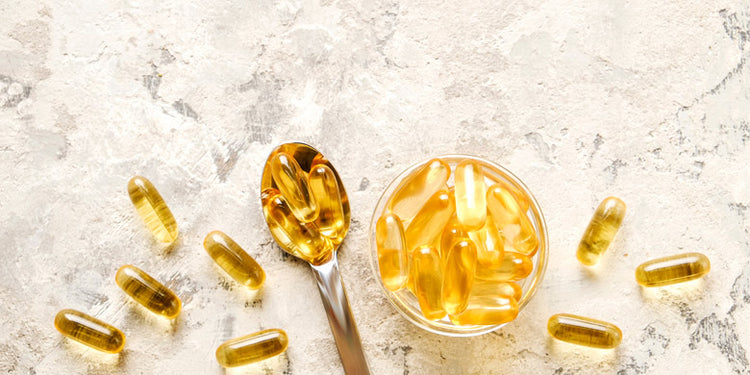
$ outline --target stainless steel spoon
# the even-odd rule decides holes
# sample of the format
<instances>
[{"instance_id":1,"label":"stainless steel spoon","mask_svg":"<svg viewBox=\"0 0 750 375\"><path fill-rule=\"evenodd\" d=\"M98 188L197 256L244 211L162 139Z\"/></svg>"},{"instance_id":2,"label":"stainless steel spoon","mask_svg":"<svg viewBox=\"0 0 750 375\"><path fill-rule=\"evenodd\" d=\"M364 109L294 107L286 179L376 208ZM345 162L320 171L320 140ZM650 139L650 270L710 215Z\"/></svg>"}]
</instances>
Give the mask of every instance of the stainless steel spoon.
<instances>
[{"instance_id":1,"label":"stainless steel spoon","mask_svg":"<svg viewBox=\"0 0 750 375\"><path fill-rule=\"evenodd\" d=\"M309 263L315 275L321 296L344 369L347 374L369 374L359 335L349 304L339 271L336 255L337 249L347 232L350 224L350 209L347 195L340 177L329 161L316 149L304 143L285 143L272 150L264 167L261 184L261 198L264 208L265 219L274 238L284 251ZM294 239L299 237L302 231L307 237L316 230L280 214L281 210L272 207L288 208L288 204L282 199L279 187L273 177L270 166L272 160L281 153L285 153L293 158L304 172L309 173L314 165L324 164L330 168L337 181L344 218L343 226L339 227L335 233L336 241L331 242L318 232L323 241L310 240L303 243L295 243ZM290 227L298 226L299 231L292 233L288 230L279 229L279 221L287 223L293 222ZM281 206L272 206L275 201Z\"/></svg>"}]
</instances>

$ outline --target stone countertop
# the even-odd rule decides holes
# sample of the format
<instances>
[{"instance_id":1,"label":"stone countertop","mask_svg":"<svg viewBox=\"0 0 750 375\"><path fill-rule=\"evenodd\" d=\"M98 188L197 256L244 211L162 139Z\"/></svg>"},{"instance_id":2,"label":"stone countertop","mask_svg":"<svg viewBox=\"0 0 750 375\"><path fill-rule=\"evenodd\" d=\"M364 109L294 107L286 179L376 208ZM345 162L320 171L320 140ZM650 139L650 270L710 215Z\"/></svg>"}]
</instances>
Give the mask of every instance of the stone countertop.
<instances>
[{"instance_id":1,"label":"stone countertop","mask_svg":"<svg viewBox=\"0 0 750 375\"><path fill-rule=\"evenodd\" d=\"M283 356L227 373L341 374L342 370L314 281L307 265L282 253L272 240L262 218L258 196L262 164L273 146L296 139L315 145L334 162L350 195L352 227L339 255L343 276L373 374L750 373L747 350L750 346L750 96L750 4L746 1L459 1L453 2L365 1L105 1L40 1L0 2L0 188L0 372L15 374L222 374L213 352L223 340L275 326L288 331L291 346ZM503 164L525 181L544 209L551 241L550 263L541 289L517 320L497 332L474 338L447 338L419 330L396 313L383 296L369 267L367 236L371 213L382 190L404 167L434 154L471 153ZM117 288L113 274L123 264L137 264L174 289L185 303L182 315L171 325L142 311ZM578 264L573 253L595 206L607 195L620 196L628 205L628 217L602 263L593 271ZM82 310L120 327L129 337L124 352L114 357L83 349L56 333L52 318L62 307ZM710 257L713 269L703 280L672 288L645 291L636 284L632 272L645 259L696 250ZM178 243L166 249L155 242L137 216L125 191L130 176L144 174L160 189L182 229ZM546 334L547 317L562 311L615 322L625 333L621 346L613 351L595 351L555 342ZM201 247L203 237L216 228L229 234L262 264L269 277L261 293L251 293L221 273Z\"/></svg>"}]
</instances>

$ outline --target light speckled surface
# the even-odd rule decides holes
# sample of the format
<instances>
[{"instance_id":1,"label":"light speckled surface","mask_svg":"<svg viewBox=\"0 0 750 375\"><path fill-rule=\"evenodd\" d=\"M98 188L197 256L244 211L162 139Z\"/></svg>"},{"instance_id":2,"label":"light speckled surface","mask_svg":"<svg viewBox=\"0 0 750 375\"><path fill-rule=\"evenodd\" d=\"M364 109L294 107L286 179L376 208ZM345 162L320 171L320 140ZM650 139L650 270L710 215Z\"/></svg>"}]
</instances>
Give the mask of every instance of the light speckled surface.
<instances>
[{"instance_id":1,"label":"light speckled surface","mask_svg":"<svg viewBox=\"0 0 750 375\"><path fill-rule=\"evenodd\" d=\"M274 145L293 139L317 145L335 164L351 196L352 227L340 255L343 276L374 374L611 373L747 373L750 342L750 83L750 4L746 1L507 1L414 2L262 1L0 1L0 166L5 174L0 184L0 372L16 374L222 373L212 354L221 341L263 328L280 327L289 332L290 348L282 357L230 373L341 374L341 369L314 282L306 264L281 254L264 225L257 196L262 162ZM488 158L509 167L531 187L545 212L551 240L551 261L543 287L518 320L498 332L470 339L447 338L420 331L401 318L385 301L369 269L367 234L370 215L381 191L398 172L416 160L443 153L468 153ZM113 283L118 266L136 264L173 288L184 300L184 314L171 326L135 307ZM621 232L596 272L585 269L574 260L575 246L596 204L607 195L621 196L630 209ZM112 359L78 347L54 331L53 316L60 308L79 308L124 329L128 337L125 351ZM547 317L558 312L578 313L617 323L626 335L619 350L595 353L550 341L545 330ZM633 280L634 267L650 258L685 251L704 251L714 268L704 280L688 286L655 291L642 290ZM125 191L127 179L141 173L156 183L175 214L182 232L178 243L167 251L154 242L136 215ZM220 273L201 247L202 237L215 228L226 232L255 256L268 273L267 285L259 295L251 294Z\"/></svg>"}]
</instances>

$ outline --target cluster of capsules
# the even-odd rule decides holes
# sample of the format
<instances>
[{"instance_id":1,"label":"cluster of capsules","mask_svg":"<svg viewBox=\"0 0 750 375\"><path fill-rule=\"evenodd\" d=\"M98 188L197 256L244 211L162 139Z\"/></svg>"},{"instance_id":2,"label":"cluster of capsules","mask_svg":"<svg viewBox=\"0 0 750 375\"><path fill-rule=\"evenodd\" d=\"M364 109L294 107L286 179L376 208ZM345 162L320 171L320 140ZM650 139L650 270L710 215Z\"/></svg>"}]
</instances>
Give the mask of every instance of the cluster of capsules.
<instances>
[{"instance_id":1,"label":"cluster of capsules","mask_svg":"<svg viewBox=\"0 0 750 375\"><path fill-rule=\"evenodd\" d=\"M116 272L115 279L116 283L128 296L154 313L168 319L175 319L181 311L181 301L176 294L153 277L134 265L124 265ZM125 335L117 328L80 311L65 309L58 312L54 325L61 334L90 347L108 353L119 353L125 346ZM172 243L177 239L179 232L175 218L159 192L149 180L137 175L128 182L128 193L139 215L156 239L165 243ZM216 359L222 367L236 367L260 361L283 353L287 349L288 341L286 333L279 329L268 329L227 341L216 349ZM231 277L239 283L253 290L259 289L263 284L266 276L260 265L226 234L220 231L213 231L206 236L203 244L206 251L215 262Z\"/></svg>"},{"instance_id":2,"label":"cluster of capsules","mask_svg":"<svg viewBox=\"0 0 750 375\"><path fill-rule=\"evenodd\" d=\"M494 325L506 323L516 318L523 291L520 283L532 273L534 266L532 258L538 250L539 241L535 227L527 215L530 203L528 197L516 187L484 170L483 163L473 159L466 159L458 163L451 177L451 165L440 159L434 159L419 167L399 183L388 200L384 211L376 223L376 239L379 270L384 287L393 292L406 288L416 296L422 315L426 318L435 321L446 318L455 325Z\"/></svg>"},{"instance_id":3,"label":"cluster of capsules","mask_svg":"<svg viewBox=\"0 0 750 375\"><path fill-rule=\"evenodd\" d=\"M594 266L598 263L617 233L626 214L626 204L618 197L608 197L603 200L597 208L586 229L579 244L576 255L578 260L586 266ZM706 256L700 253L691 252L650 260L638 266L635 272L636 281L643 287L659 287L699 279L710 271L710 261ZM548 332L552 337L570 343L596 348L612 349L618 346L622 339L622 331L612 323L570 314L555 314L548 321Z\"/></svg>"}]
</instances>

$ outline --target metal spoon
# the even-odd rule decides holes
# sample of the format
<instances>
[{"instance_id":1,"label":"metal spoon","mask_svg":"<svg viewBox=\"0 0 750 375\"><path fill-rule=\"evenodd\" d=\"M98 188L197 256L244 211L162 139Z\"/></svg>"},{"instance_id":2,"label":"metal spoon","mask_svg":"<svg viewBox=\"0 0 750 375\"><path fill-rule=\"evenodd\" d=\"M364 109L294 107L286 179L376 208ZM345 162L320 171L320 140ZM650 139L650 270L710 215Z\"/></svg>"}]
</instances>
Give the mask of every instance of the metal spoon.
<instances>
[{"instance_id":1,"label":"metal spoon","mask_svg":"<svg viewBox=\"0 0 750 375\"><path fill-rule=\"evenodd\" d=\"M306 144L300 143L286 143L275 148L269 156L263 171L261 186L261 197L264 207L265 219L274 238L284 251L309 263L315 275L321 296L344 369L346 374L369 374L358 331L350 309L339 271L336 255L337 249L348 230L350 222L350 209L347 195L340 177L331 164L318 150ZM281 220L288 223L289 221L278 215L279 210L275 211L269 208L275 202L284 205L285 200L277 198L282 195L270 169L271 161L281 153L285 153L293 158L304 172L309 173L313 166L324 164L330 168L337 181L344 218L343 226L338 228L333 242L321 234L314 237L321 237L322 241L308 241L304 243L295 243L294 239L300 233L288 233L289 231L279 230L277 223ZM316 227L305 224L300 224L292 217L293 225L301 226L299 232L303 232L307 235L318 233Z\"/></svg>"}]
</instances>

